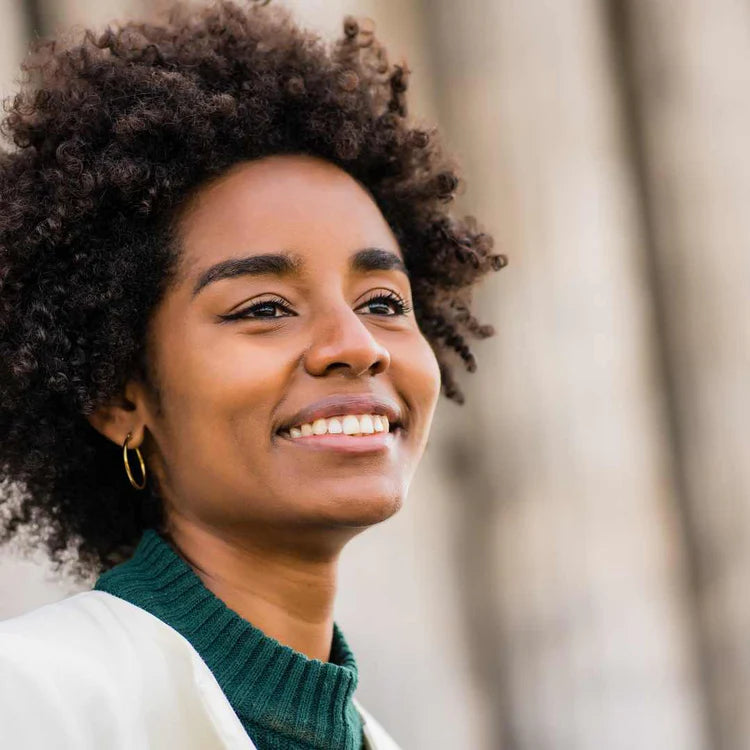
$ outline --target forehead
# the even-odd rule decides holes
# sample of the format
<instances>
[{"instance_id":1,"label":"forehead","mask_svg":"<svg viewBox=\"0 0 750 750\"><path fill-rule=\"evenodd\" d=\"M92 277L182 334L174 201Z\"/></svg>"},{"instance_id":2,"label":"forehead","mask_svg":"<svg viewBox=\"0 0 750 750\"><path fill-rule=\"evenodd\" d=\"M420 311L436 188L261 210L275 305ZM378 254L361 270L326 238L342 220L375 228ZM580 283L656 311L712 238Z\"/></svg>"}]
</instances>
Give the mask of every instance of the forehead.
<instances>
[{"instance_id":1,"label":"forehead","mask_svg":"<svg viewBox=\"0 0 750 750\"><path fill-rule=\"evenodd\" d=\"M308 266L315 266L318 262L345 263L352 252L362 247L377 245L401 255L396 239L373 199L366 189L347 172L324 160L304 155L276 155L235 165L224 174L196 190L178 220L178 232L181 242L183 276L191 277L210 264L232 257L263 252L287 250L302 256Z\"/></svg>"}]
</instances>

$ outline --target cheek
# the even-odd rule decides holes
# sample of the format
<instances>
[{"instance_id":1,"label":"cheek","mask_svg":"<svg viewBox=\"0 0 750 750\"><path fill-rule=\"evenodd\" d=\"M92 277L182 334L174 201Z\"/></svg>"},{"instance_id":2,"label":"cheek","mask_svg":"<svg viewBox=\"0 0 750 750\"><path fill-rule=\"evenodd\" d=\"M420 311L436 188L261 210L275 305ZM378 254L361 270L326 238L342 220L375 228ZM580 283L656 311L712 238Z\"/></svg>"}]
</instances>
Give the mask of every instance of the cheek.
<instances>
[{"instance_id":1,"label":"cheek","mask_svg":"<svg viewBox=\"0 0 750 750\"><path fill-rule=\"evenodd\" d=\"M440 391L441 376L437 359L432 348L423 335L419 334L412 340L399 352L398 361L392 359L392 364L397 366L402 391L425 424L425 429L429 428L433 413L436 406Z\"/></svg>"},{"instance_id":2,"label":"cheek","mask_svg":"<svg viewBox=\"0 0 750 750\"><path fill-rule=\"evenodd\" d=\"M278 390L285 379L289 359L280 347L264 346L257 341L232 331L203 331L199 329L190 335L180 335L174 331L167 351L163 352L163 375L171 403L170 420L182 443L193 443L192 453L201 452L210 455L236 449L240 443L244 453L251 444L265 445L271 430L271 408L279 399Z\"/></svg>"},{"instance_id":3,"label":"cheek","mask_svg":"<svg viewBox=\"0 0 750 750\"><path fill-rule=\"evenodd\" d=\"M164 459L168 466L168 483L173 493L200 514L230 513L238 492L245 495L261 492L262 487L273 485L273 477L269 476L268 452L271 442L273 404L278 404L287 376L288 361L282 358L282 352L261 351L249 338L241 335L230 335L222 342L184 342L184 349L170 361L164 373L166 419L161 436ZM212 498L211 507L203 505L206 497Z\"/></svg>"}]
</instances>

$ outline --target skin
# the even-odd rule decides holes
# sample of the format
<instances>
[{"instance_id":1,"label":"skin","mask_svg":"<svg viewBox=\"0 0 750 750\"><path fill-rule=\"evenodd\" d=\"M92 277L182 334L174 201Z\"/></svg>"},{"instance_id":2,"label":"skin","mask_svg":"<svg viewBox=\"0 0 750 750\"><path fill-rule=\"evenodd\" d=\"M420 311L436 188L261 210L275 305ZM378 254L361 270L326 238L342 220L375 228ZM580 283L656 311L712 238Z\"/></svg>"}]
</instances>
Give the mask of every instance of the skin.
<instances>
[{"instance_id":1,"label":"skin","mask_svg":"<svg viewBox=\"0 0 750 750\"><path fill-rule=\"evenodd\" d=\"M364 248L380 248L404 260L400 247L372 197L359 182L331 163L306 155L277 155L236 165L195 192L175 222L181 250L179 274L156 309L149 327L147 353L158 382L159 398L152 385L132 378L120 399L99 409L89 421L119 447L131 431L130 448L142 446L149 482L157 482L167 518L163 532L205 585L233 610L272 637L313 659L329 660L339 555L345 544L363 530L392 516L401 507L426 444L441 383L435 354L420 331L412 310L402 315L391 301L371 299L390 290L412 305L409 277L402 270L351 270L351 255ZM388 396L401 406L405 427L389 450L356 455L299 447L275 432L300 409L331 394L364 394ZM292 274L242 275L213 281L194 294L195 284L208 267L228 259L278 252L295 253L302 265ZM284 307L268 304L234 321L219 318L280 297ZM135 475L140 479L134 453L130 453Z\"/></svg>"}]
</instances>

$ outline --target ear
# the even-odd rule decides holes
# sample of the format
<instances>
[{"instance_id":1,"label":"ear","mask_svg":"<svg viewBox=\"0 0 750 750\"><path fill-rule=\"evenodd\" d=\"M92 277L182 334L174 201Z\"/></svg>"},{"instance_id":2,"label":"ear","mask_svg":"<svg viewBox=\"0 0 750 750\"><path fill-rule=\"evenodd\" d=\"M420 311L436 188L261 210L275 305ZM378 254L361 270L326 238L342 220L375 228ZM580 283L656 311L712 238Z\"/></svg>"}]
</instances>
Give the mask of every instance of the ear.
<instances>
[{"instance_id":1,"label":"ear","mask_svg":"<svg viewBox=\"0 0 750 750\"><path fill-rule=\"evenodd\" d=\"M147 419L146 395L144 387L138 381L129 381L125 387L124 392L109 402L101 405L91 414L85 417L96 430L121 447L128 433L132 434L129 444L130 449L139 447L143 441Z\"/></svg>"}]
</instances>

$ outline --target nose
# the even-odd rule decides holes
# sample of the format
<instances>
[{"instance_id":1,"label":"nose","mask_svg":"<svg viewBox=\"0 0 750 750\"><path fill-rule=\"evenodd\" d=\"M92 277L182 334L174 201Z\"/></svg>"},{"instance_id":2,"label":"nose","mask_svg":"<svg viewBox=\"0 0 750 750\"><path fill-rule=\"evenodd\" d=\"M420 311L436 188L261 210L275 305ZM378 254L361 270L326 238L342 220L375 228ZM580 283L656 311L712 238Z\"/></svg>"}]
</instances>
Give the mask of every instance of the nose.
<instances>
[{"instance_id":1,"label":"nose","mask_svg":"<svg viewBox=\"0 0 750 750\"><path fill-rule=\"evenodd\" d=\"M330 303L314 317L311 332L312 342L305 353L304 360L305 369L313 376L322 376L339 369L352 377L359 377L365 374L375 375L384 371L390 366L390 351L380 343L368 327L366 321L343 300L340 304Z\"/></svg>"}]
</instances>

